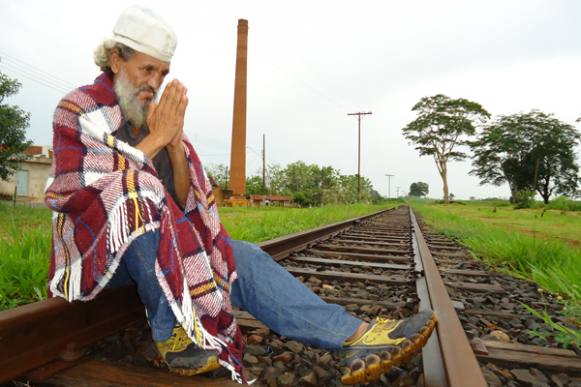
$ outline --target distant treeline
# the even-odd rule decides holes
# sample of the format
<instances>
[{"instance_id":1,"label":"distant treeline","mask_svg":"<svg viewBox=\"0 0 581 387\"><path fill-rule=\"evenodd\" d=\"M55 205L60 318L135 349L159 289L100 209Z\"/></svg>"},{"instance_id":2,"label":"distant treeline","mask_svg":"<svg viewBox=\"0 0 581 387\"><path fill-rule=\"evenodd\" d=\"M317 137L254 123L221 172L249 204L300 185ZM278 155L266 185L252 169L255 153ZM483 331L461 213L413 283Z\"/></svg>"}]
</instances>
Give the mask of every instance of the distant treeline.
<instances>
[{"instance_id":1,"label":"distant treeline","mask_svg":"<svg viewBox=\"0 0 581 387\"><path fill-rule=\"evenodd\" d=\"M295 203L301 206L317 206L327 204L347 204L359 202L370 203L380 203L383 199L380 194L374 190L369 178L361 176L360 183L360 200L358 200L357 187L357 175L342 175L340 171L329 166L319 166L298 161L288 165L284 168L278 165L269 165L266 170L264 184L262 174L246 177L246 194L273 194L289 196ZM222 164L207 166L207 172L214 180L220 186L224 189L228 189L229 172L226 166Z\"/></svg>"}]
</instances>

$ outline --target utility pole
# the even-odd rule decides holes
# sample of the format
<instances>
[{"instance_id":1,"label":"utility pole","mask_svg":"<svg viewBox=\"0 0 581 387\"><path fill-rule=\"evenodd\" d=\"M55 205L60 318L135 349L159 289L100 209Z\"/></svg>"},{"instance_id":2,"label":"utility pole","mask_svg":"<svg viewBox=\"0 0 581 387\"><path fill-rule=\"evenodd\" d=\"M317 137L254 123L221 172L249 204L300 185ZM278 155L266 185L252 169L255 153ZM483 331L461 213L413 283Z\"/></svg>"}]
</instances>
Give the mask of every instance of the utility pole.
<instances>
[{"instance_id":1,"label":"utility pole","mask_svg":"<svg viewBox=\"0 0 581 387\"><path fill-rule=\"evenodd\" d=\"M360 199L360 161L361 145L360 147L361 139L361 133L360 135L361 127L361 122L362 116L366 115L370 115L373 113L371 112L358 112L356 113L349 113L346 115L357 116L358 118L358 162L357 183L357 194L358 202Z\"/></svg>"},{"instance_id":2,"label":"utility pole","mask_svg":"<svg viewBox=\"0 0 581 387\"><path fill-rule=\"evenodd\" d=\"M386 174L385 176L389 177L388 178L388 199L392 198L391 197L390 190L391 185L390 182L391 177L396 176L392 174Z\"/></svg>"},{"instance_id":3,"label":"utility pole","mask_svg":"<svg viewBox=\"0 0 581 387\"><path fill-rule=\"evenodd\" d=\"M262 179L263 191L266 195L266 167L265 158L266 160L265 151L265 134L263 134L263 139L262 158L263 165L262 172Z\"/></svg>"}]
</instances>

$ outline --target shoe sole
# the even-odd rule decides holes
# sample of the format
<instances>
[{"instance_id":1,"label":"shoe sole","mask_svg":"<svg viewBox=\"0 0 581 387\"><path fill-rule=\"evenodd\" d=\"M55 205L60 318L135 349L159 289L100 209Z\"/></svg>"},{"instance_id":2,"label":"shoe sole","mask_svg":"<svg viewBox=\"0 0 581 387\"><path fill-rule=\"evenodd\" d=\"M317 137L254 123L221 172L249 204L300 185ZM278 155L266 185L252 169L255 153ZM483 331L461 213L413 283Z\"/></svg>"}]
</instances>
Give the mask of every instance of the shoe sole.
<instances>
[{"instance_id":1,"label":"shoe sole","mask_svg":"<svg viewBox=\"0 0 581 387\"><path fill-rule=\"evenodd\" d=\"M432 317L420 331L420 333L409 339L407 339L399 345L399 351L395 353L384 351L379 354L369 354L363 359L355 359L344 371L340 381L344 384L349 385L360 383L366 383L376 381L380 378L382 374L388 373L394 366L398 366L406 363L419 353L426 343L435 328L437 320L434 314Z\"/></svg>"},{"instance_id":2,"label":"shoe sole","mask_svg":"<svg viewBox=\"0 0 581 387\"><path fill-rule=\"evenodd\" d=\"M217 356L211 356L207 361L202 367L194 368L173 368L169 367L169 372L183 376L192 376L210 372L214 371L220 367Z\"/></svg>"}]
</instances>

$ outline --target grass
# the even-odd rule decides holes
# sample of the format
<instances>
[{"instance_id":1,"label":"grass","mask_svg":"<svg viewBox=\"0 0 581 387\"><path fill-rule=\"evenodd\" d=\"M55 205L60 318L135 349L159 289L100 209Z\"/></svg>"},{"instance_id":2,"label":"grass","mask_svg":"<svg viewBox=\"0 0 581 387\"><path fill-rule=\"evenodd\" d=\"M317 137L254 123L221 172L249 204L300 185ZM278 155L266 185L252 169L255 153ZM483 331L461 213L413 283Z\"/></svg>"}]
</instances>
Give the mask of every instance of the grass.
<instances>
[{"instance_id":1,"label":"grass","mask_svg":"<svg viewBox=\"0 0 581 387\"><path fill-rule=\"evenodd\" d=\"M535 310L526 304L522 304L531 314L544 322L553 332L556 341L566 346L576 346L577 348L581 348L581 331L579 330L569 328L561 324L555 322L547 312L545 311L540 312ZM540 337L546 341L550 333L546 332L528 331L533 336Z\"/></svg>"},{"instance_id":2,"label":"grass","mask_svg":"<svg viewBox=\"0 0 581 387\"><path fill-rule=\"evenodd\" d=\"M483 203L462 205L438 205L423 201L412 201L411 204L435 230L456 239L478 257L491 264L519 277L533 280L543 288L563 299L565 304L564 313L579 329L581 320L581 251L578 244L581 237L581 218L576 214L571 215L548 211L541 218L538 210L516 210L505 208L482 206ZM579 342L578 335L568 336L566 329L560 332L563 344ZM548 316L543 312L538 313L546 320Z\"/></svg>"},{"instance_id":3,"label":"grass","mask_svg":"<svg viewBox=\"0 0 581 387\"><path fill-rule=\"evenodd\" d=\"M3 234L4 238L0 239L0 251L2 251L2 260L0 260L0 310L14 307L22 304L44 299L46 295L46 288L48 265L50 253L50 235L46 228L36 228L23 233L14 227L8 229L8 236Z\"/></svg>"},{"instance_id":4,"label":"grass","mask_svg":"<svg viewBox=\"0 0 581 387\"><path fill-rule=\"evenodd\" d=\"M50 247L51 212L45 208L31 208L20 205L14 207L10 204L0 203L0 250L2 255L0 261L0 310L14 307L22 304L40 300L46 298L46 285Z\"/></svg>"},{"instance_id":5,"label":"grass","mask_svg":"<svg viewBox=\"0 0 581 387\"><path fill-rule=\"evenodd\" d=\"M559 209L542 208L514 210L508 202L482 201L465 201L461 205L453 204L439 207L435 205L429 207L444 209L446 214L461 216L465 219L476 219L482 222L504 230L513 231L530 236L536 239L550 240L567 242L571 247L578 247L581 240L581 212L572 212Z\"/></svg>"},{"instance_id":6,"label":"grass","mask_svg":"<svg viewBox=\"0 0 581 387\"><path fill-rule=\"evenodd\" d=\"M550 202L546 207L548 209L560 210L565 211L581 211L581 201L575 201L563 196L560 196Z\"/></svg>"},{"instance_id":7,"label":"grass","mask_svg":"<svg viewBox=\"0 0 581 387\"><path fill-rule=\"evenodd\" d=\"M45 208L30 208L18 205L14 208L8 204L0 203L0 250L2 254L0 261L0 310L44 299L46 295L48 266L50 257L51 225L51 212ZM366 205L332 206L308 209L282 208L221 208L220 212L224 225L233 238L257 242L296 232L301 231L367 214L392 207L394 203L381 205Z\"/></svg>"},{"instance_id":8,"label":"grass","mask_svg":"<svg viewBox=\"0 0 581 387\"><path fill-rule=\"evenodd\" d=\"M5 202L0 202L0 239L5 239L11 237L14 232L14 228L18 229L20 233L24 234L36 229L50 229L51 225L51 212L46 208L42 207L38 208L38 207L33 208L18 204L16 207Z\"/></svg>"},{"instance_id":9,"label":"grass","mask_svg":"<svg viewBox=\"0 0 581 387\"><path fill-rule=\"evenodd\" d=\"M531 208L556 210L565 211L581 211L581 201L579 200L575 201L565 196L559 196L557 197L552 197L549 203L545 205L544 202L533 200L531 203ZM493 198L486 199L480 199L467 201L463 200L460 200L455 203L465 204L475 206L498 207L513 207L512 203L505 199Z\"/></svg>"},{"instance_id":10,"label":"grass","mask_svg":"<svg viewBox=\"0 0 581 387\"><path fill-rule=\"evenodd\" d=\"M581 238L581 217L565 217L549 214L542 218L535 218L535 214L530 210L497 209L495 214L489 207L485 212L479 207L447 205L432 205L420 201L411 203L413 207L419 211L427 222L438 231L458 239L476 255L492 263L502 265L520 276L532 279L547 290L564 295L574 300L581 300L581 249L575 247ZM561 235L565 233L569 236L566 239L574 243L563 243Z\"/></svg>"},{"instance_id":11,"label":"grass","mask_svg":"<svg viewBox=\"0 0 581 387\"><path fill-rule=\"evenodd\" d=\"M287 208L273 207L260 209L250 208L220 208L221 219L225 227L233 238L255 242L259 242L285 235L325 225L379 211L386 208L393 207L393 205L372 205L357 204L346 206L337 205L314 208Z\"/></svg>"}]
</instances>

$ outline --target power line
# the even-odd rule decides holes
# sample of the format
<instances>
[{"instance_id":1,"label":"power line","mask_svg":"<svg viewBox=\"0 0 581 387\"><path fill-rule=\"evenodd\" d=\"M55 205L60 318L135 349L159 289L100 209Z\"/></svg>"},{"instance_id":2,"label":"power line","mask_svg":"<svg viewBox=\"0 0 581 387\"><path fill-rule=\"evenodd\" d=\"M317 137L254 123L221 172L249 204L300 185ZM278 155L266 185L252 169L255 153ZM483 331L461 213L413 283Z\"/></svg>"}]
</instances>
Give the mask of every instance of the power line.
<instances>
[{"instance_id":1,"label":"power line","mask_svg":"<svg viewBox=\"0 0 581 387\"><path fill-rule=\"evenodd\" d=\"M60 94L65 94L69 91L67 90L61 89L61 88L52 84L46 82L40 79L34 77L24 72L5 66L1 66L0 68L1 68L8 73L11 73L18 77L22 77L46 87L58 92Z\"/></svg>"},{"instance_id":2,"label":"power line","mask_svg":"<svg viewBox=\"0 0 581 387\"><path fill-rule=\"evenodd\" d=\"M13 73L20 77L22 77L59 92L59 94L65 94L70 91L58 85L52 83L46 80L41 79L27 72L17 68L11 67L13 66L8 66L4 63L0 63L0 68L10 73Z\"/></svg>"},{"instance_id":3,"label":"power line","mask_svg":"<svg viewBox=\"0 0 581 387\"><path fill-rule=\"evenodd\" d=\"M19 77L23 77L46 87L54 90L61 94L66 94L75 87L72 84L67 82L62 79L36 67L5 53L0 50L0 68L7 72L15 74Z\"/></svg>"},{"instance_id":4,"label":"power line","mask_svg":"<svg viewBox=\"0 0 581 387\"><path fill-rule=\"evenodd\" d=\"M64 79L54 75L31 64L27 62L17 58L2 51L0 51L0 56L5 60L12 63L20 68L23 67L31 73L38 75L40 77L46 78L56 84L63 86L67 89L74 89L76 86Z\"/></svg>"},{"instance_id":5,"label":"power line","mask_svg":"<svg viewBox=\"0 0 581 387\"><path fill-rule=\"evenodd\" d=\"M255 149L247 145L246 148L247 149L254 153L257 156L262 157L262 152Z\"/></svg>"}]
</instances>

